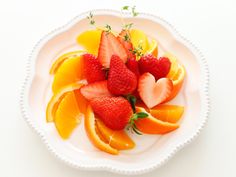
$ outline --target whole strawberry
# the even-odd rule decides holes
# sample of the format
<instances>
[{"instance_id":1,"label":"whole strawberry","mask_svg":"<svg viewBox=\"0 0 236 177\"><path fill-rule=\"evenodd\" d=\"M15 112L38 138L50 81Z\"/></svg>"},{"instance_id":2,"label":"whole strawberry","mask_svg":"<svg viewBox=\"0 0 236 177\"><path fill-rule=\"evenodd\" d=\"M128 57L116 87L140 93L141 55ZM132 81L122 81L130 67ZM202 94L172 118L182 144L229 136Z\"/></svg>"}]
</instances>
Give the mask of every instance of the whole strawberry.
<instances>
[{"instance_id":1,"label":"whole strawberry","mask_svg":"<svg viewBox=\"0 0 236 177\"><path fill-rule=\"evenodd\" d=\"M120 130L124 129L127 124L128 124L131 117L133 113L130 104L125 98L121 97L102 97L100 98L96 98L90 101L91 106L96 115L103 121L106 126L114 130Z\"/></svg>"},{"instance_id":2,"label":"whole strawberry","mask_svg":"<svg viewBox=\"0 0 236 177\"><path fill-rule=\"evenodd\" d=\"M85 78L87 79L88 83L92 83L94 82L101 81L105 80L105 72L106 71L102 70L102 66L98 60L98 59L94 58L96 57L90 54L85 54L83 55L84 63L84 70Z\"/></svg>"},{"instance_id":3,"label":"whole strawberry","mask_svg":"<svg viewBox=\"0 0 236 177\"><path fill-rule=\"evenodd\" d=\"M117 95L126 95L131 93L136 89L137 85L137 78L135 74L127 68L123 61L118 57L118 56L114 55L111 57L110 68L108 78L108 89L112 94Z\"/></svg>"},{"instance_id":4,"label":"whole strawberry","mask_svg":"<svg viewBox=\"0 0 236 177\"><path fill-rule=\"evenodd\" d=\"M127 68L135 74L137 78L138 79L140 75L139 69L139 65L136 59L134 58L129 58L126 64Z\"/></svg>"},{"instance_id":5,"label":"whole strawberry","mask_svg":"<svg viewBox=\"0 0 236 177\"><path fill-rule=\"evenodd\" d=\"M137 82L140 76L138 61L134 58L129 58L126 64L127 68L135 74L137 78ZM136 88L132 93L132 96L133 94L136 98L140 98L139 94Z\"/></svg>"},{"instance_id":6,"label":"whole strawberry","mask_svg":"<svg viewBox=\"0 0 236 177\"><path fill-rule=\"evenodd\" d=\"M157 80L161 78L166 77L169 72L171 65L171 63L169 59L165 57L161 57L158 59L152 55L150 54L148 55L142 56L139 61L139 67L141 74L148 72L152 74L155 78Z\"/></svg>"}]
</instances>

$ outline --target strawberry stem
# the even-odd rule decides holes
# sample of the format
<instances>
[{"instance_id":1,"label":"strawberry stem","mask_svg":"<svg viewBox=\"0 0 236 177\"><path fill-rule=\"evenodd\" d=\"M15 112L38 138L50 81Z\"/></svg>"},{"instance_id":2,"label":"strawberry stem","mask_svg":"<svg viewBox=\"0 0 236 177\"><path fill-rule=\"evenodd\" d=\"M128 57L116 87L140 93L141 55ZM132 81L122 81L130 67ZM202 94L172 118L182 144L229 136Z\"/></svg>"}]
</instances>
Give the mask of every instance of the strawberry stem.
<instances>
[{"instance_id":1,"label":"strawberry stem","mask_svg":"<svg viewBox=\"0 0 236 177\"><path fill-rule=\"evenodd\" d=\"M143 112L139 112L134 114L133 114L129 121L127 128L128 131L131 127L131 129L132 131L139 135L143 135L142 134L138 128L137 127L135 123L135 121L137 121L139 119L145 118L149 115L147 113Z\"/></svg>"},{"instance_id":2,"label":"strawberry stem","mask_svg":"<svg viewBox=\"0 0 236 177\"><path fill-rule=\"evenodd\" d=\"M126 98L130 103L134 113L136 112L135 105L137 100L136 97L130 94L126 96Z\"/></svg>"}]
</instances>

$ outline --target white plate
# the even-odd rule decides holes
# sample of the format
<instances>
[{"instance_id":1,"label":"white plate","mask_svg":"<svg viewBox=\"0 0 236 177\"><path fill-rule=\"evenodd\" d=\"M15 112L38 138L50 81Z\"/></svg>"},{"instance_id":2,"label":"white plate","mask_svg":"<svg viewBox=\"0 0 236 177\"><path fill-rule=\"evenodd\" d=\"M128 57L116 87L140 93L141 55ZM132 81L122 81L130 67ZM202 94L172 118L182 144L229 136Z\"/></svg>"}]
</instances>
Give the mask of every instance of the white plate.
<instances>
[{"instance_id":1,"label":"white plate","mask_svg":"<svg viewBox=\"0 0 236 177\"><path fill-rule=\"evenodd\" d=\"M129 14L125 14L126 22L130 22L134 23L134 27L143 30L151 37L157 40L159 44L160 54L164 52L168 51L177 56L186 69L187 74L184 85L179 95L171 102L185 106L185 113L181 120L179 129L163 136L155 135L147 135L143 136L131 135L136 143L135 149L127 151L121 151L120 155L116 156L110 155L95 148L88 139L85 133L83 123L74 131L70 139L65 141L59 137L53 123L46 123L45 118L45 111L47 103L51 95L51 82L52 78L49 74L49 70L52 63L60 54L76 49L80 49L75 40L77 35L91 27L88 25L87 12L78 16L64 26L53 31L43 38L39 42L34 48L29 60L27 68L27 76L22 91L20 103L23 116L28 123L38 134L51 152L57 157L66 163L76 168L88 170L105 170L118 173L127 174L139 174L147 172L162 165L168 160L181 148L192 141L199 133L206 121L209 113L208 82L209 75L206 62L202 56L194 46L188 41L181 37L171 25L161 18L151 15L141 13L138 17L132 18ZM106 24L111 24L113 30L120 31L121 25L120 12L109 10L94 10L96 25L103 26Z\"/></svg>"}]
</instances>

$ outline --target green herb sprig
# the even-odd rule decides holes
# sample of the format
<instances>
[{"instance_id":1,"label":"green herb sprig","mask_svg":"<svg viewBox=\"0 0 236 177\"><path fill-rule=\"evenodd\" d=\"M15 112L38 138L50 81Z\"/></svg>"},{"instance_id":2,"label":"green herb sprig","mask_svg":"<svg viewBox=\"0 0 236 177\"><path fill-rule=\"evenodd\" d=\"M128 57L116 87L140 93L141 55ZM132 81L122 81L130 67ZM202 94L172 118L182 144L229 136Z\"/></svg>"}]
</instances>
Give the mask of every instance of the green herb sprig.
<instances>
[{"instance_id":1,"label":"green herb sprig","mask_svg":"<svg viewBox=\"0 0 236 177\"><path fill-rule=\"evenodd\" d=\"M95 20L94 20L92 12L91 11L87 17L88 21L89 19L89 24L91 25L95 25Z\"/></svg>"},{"instance_id":2,"label":"green herb sprig","mask_svg":"<svg viewBox=\"0 0 236 177\"><path fill-rule=\"evenodd\" d=\"M139 15L139 14L136 10L136 6L131 6L133 7L127 6L123 6L122 9L122 11L127 11L131 13L133 17L135 17Z\"/></svg>"}]
</instances>

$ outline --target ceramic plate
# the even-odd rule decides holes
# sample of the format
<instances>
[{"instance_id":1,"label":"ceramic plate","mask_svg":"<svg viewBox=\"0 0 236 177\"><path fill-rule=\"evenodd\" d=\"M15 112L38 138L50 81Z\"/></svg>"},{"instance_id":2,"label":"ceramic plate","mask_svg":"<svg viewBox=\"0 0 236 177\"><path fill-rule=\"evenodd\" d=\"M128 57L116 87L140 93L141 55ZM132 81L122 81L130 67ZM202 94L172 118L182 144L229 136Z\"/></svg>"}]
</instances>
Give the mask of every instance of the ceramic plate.
<instances>
[{"instance_id":1,"label":"ceramic plate","mask_svg":"<svg viewBox=\"0 0 236 177\"><path fill-rule=\"evenodd\" d=\"M136 147L132 150L127 151L123 151L117 156L110 155L95 148L90 142L87 137L84 128L83 121L73 133L70 139L65 141L59 137L53 123L46 123L45 112L47 104L52 94L51 90L52 76L49 75L49 70L51 65L56 58L63 53L82 48L76 44L76 36L82 32L91 28L86 17L89 12L79 15L67 24L53 31L43 38L34 48L29 60L27 68L27 75L22 92L20 105L22 110L23 116L28 123L38 134L51 152L57 157L66 163L76 168L88 170L105 170L118 173L127 174L139 174L147 172L160 166L168 160L181 148L190 142L197 136L207 120L209 110L208 89L208 69L205 60L195 47L175 31L174 27L161 18L151 15L142 13L137 17L133 18L130 14L124 14L126 22L130 22L134 23L134 27L143 30L150 37L158 41L160 55L168 51L175 55L186 68L187 75L182 89L178 96L171 102L185 106L185 112L181 120L179 129L163 136L155 135L149 135L141 136L130 134L136 143ZM93 10L97 25L102 26L109 23L115 31L120 31L122 26L119 12L110 10Z\"/></svg>"}]
</instances>

